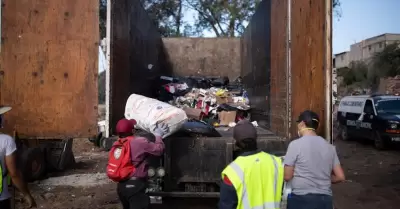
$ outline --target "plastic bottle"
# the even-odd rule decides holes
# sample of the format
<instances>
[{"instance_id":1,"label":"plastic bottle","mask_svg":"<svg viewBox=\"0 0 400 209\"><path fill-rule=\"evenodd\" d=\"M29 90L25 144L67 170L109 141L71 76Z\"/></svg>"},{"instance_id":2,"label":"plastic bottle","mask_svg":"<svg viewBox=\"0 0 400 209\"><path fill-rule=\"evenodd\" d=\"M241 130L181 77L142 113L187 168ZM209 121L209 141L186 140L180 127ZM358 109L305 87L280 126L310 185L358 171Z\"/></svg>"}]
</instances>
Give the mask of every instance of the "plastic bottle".
<instances>
[{"instance_id":1,"label":"plastic bottle","mask_svg":"<svg viewBox=\"0 0 400 209\"><path fill-rule=\"evenodd\" d=\"M289 199L291 195L292 191L291 183L290 182L286 182L285 187L284 186L283 191L282 200L287 201L287 199Z\"/></svg>"}]
</instances>

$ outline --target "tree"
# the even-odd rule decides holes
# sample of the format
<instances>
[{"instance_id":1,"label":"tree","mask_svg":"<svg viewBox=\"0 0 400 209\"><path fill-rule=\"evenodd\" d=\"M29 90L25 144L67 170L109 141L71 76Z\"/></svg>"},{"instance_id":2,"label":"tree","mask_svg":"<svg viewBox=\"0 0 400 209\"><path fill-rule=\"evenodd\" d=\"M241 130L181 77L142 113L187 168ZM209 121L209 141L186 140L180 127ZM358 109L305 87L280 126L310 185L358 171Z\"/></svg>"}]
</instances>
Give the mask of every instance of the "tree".
<instances>
[{"instance_id":1,"label":"tree","mask_svg":"<svg viewBox=\"0 0 400 209\"><path fill-rule=\"evenodd\" d=\"M367 86L368 84L368 78L367 80L368 74L368 66L365 62L361 61L354 61L350 63L349 68L342 68L337 70L338 74L338 76L342 76L343 78L343 82L346 86L351 85L357 83L361 86Z\"/></svg>"},{"instance_id":2,"label":"tree","mask_svg":"<svg viewBox=\"0 0 400 209\"><path fill-rule=\"evenodd\" d=\"M332 0L333 11L334 11L335 16L340 17L341 17L342 14L341 9L341 4L340 0Z\"/></svg>"},{"instance_id":3,"label":"tree","mask_svg":"<svg viewBox=\"0 0 400 209\"><path fill-rule=\"evenodd\" d=\"M372 86L372 88L377 88L379 85L380 78L389 77L393 77L399 75L400 75L400 51L399 44L398 42L387 45L381 52L375 53L371 60L372 69L371 69L369 73L368 78Z\"/></svg>"},{"instance_id":4,"label":"tree","mask_svg":"<svg viewBox=\"0 0 400 209\"><path fill-rule=\"evenodd\" d=\"M106 37L106 28L107 10L107 0L99 0L99 25L100 37L101 39L105 37Z\"/></svg>"},{"instance_id":5,"label":"tree","mask_svg":"<svg viewBox=\"0 0 400 209\"><path fill-rule=\"evenodd\" d=\"M147 12L149 16L153 21L153 24L158 28L161 35L165 37L177 37L182 36L181 29L183 25L184 27L184 22L182 21L183 17L183 4L182 0L141 0L142 5Z\"/></svg>"},{"instance_id":6,"label":"tree","mask_svg":"<svg viewBox=\"0 0 400 209\"><path fill-rule=\"evenodd\" d=\"M225 36L226 37L233 37L239 34L242 34L245 29L246 22L249 22L251 17L254 13L258 4L262 0L233 0L229 1L223 0L185 0L185 6L197 12L197 17L195 25L195 28L202 31L207 30L212 30L217 37Z\"/></svg>"}]
</instances>

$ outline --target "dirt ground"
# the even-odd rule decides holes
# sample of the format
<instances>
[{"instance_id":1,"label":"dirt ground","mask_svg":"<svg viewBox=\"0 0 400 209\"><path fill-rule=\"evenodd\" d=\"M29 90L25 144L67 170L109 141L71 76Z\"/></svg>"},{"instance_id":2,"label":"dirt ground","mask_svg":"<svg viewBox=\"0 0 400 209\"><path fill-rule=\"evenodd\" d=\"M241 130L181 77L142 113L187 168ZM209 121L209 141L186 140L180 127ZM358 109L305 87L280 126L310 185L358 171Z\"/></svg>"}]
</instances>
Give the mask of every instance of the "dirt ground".
<instances>
[{"instance_id":1,"label":"dirt ground","mask_svg":"<svg viewBox=\"0 0 400 209\"><path fill-rule=\"evenodd\" d=\"M358 209L397 208L400 201L400 150L380 151L375 150L372 145L353 141L347 142L336 140L336 144L340 159L345 169L348 181L344 183L334 186L334 194L335 208L340 209ZM74 167L67 171L62 173L53 173L47 179L30 184L30 188L38 203L38 208L47 209L85 209L89 208L108 209L121 209L115 190L116 185L108 180L104 174L104 170L107 159L107 153L95 147L86 140L75 141L74 149L77 163ZM163 206L158 206L154 208L183 208L187 209L216 208L217 200L213 200L201 201L193 199L194 200L174 201ZM20 198L17 194L17 201L16 209L24 208Z\"/></svg>"}]
</instances>

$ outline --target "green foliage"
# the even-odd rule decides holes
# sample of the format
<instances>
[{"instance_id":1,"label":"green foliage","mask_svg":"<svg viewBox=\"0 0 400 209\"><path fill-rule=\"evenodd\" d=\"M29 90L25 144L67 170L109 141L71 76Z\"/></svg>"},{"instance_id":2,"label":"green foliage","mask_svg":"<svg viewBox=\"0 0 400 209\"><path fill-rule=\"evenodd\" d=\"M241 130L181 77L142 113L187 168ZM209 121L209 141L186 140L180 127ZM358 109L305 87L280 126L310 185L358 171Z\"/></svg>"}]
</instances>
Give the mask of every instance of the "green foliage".
<instances>
[{"instance_id":1,"label":"green foliage","mask_svg":"<svg viewBox=\"0 0 400 209\"><path fill-rule=\"evenodd\" d=\"M367 85L368 69L368 68L367 64L361 61L355 61L357 62L352 62L349 67L350 68L342 68L337 70L338 74L338 76L342 76L343 78L343 82L346 86L351 85L355 83L360 83L366 85Z\"/></svg>"},{"instance_id":2,"label":"green foliage","mask_svg":"<svg viewBox=\"0 0 400 209\"><path fill-rule=\"evenodd\" d=\"M99 0L99 23L100 39L106 37L106 28L107 10L107 0Z\"/></svg>"},{"instance_id":3,"label":"green foliage","mask_svg":"<svg viewBox=\"0 0 400 209\"><path fill-rule=\"evenodd\" d=\"M141 0L142 5L147 12L149 16L153 21L153 23L159 30L160 34L164 37L179 37L184 35L181 33L182 29L184 30L187 24L183 20L183 0Z\"/></svg>"},{"instance_id":4,"label":"green foliage","mask_svg":"<svg viewBox=\"0 0 400 209\"><path fill-rule=\"evenodd\" d=\"M398 75L400 75L400 52L399 43L392 43L394 44L387 45L384 49L384 50L375 54L372 59L372 63L374 71L378 76L383 77L392 77Z\"/></svg>"},{"instance_id":5,"label":"green foliage","mask_svg":"<svg viewBox=\"0 0 400 209\"><path fill-rule=\"evenodd\" d=\"M254 13L258 4L262 0L228 0L230 1L222 0L185 0L185 6L197 12L197 17L194 26L198 31L203 31L208 30L214 32L215 36L220 37L234 37L240 35L244 32L246 24Z\"/></svg>"}]
</instances>

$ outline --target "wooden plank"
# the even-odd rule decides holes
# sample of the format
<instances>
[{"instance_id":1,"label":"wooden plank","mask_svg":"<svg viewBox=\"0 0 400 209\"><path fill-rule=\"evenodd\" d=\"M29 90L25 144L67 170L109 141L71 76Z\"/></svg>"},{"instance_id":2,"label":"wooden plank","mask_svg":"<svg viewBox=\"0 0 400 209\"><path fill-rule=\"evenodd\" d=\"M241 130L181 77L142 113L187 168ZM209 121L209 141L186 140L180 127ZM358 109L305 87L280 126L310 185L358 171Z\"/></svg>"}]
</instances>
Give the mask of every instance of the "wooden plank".
<instances>
[{"instance_id":1,"label":"wooden plank","mask_svg":"<svg viewBox=\"0 0 400 209\"><path fill-rule=\"evenodd\" d=\"M149 97L155 97L159 87L159 75L172 75L169 62L162 41L161 36L139 1L123 0L112 1L111 12L111 30L110 67L110 109L109 122L110 133L112 134L117 121L124 117L125 105L128 98L132 93L139 94ZM147 69L150 63L154 68Z\"/></svg>"},{"instance_id":2,"label":"wooden plank","mask_svg":"<svg viewBox=\"0 0 400 209\"><path fill-rule=\"evenodd\" d=\"M287 36L288 7L287 0L271 0L271 46L270 50L271 58L271 90L269 99L271 106L271 130L278 134L280 136L288 137L288 114L287 110L288 106L287 93L288 89L287 80L287 44L288 34Z\"/></svg>"},{"instance_id":3,"label":"wooden plank","mask_svg":"<svg viewBox=\"0 0 400 209\"><path fill-rule=\"evenodd\" d=\"M291 100L292 112L292 121L291 130L292 136L297 136L297 125L294 119L304 110L309 109L319 114L321 123L318 132L323 136L325 128L325 119L326 89L325 72L326 72L325 63L327 54L325 49L326 45L325 24L326 16L325 11L326 1L316 0L292 0L291 27L291 37L292 41L291 58L292 65L291 68L292 96Z\"/></svg>"},{"instance_id":4,"label":"wooden plank","mask_svg":"<svg viewBox=\"0 0 400 209\"><path fill-rule=\"evenodd\" d=\"M12 106L13 110L5 115L5 126L9 132L15 127L21 137L46 138L61 138L88 137L97 133L97 65L99 30L98 9L98 0L60 0L56 1L48 0L35 1L23 0L3 0L1 69L0 74L0 104Z\"/></svg>"}]
</instances>

